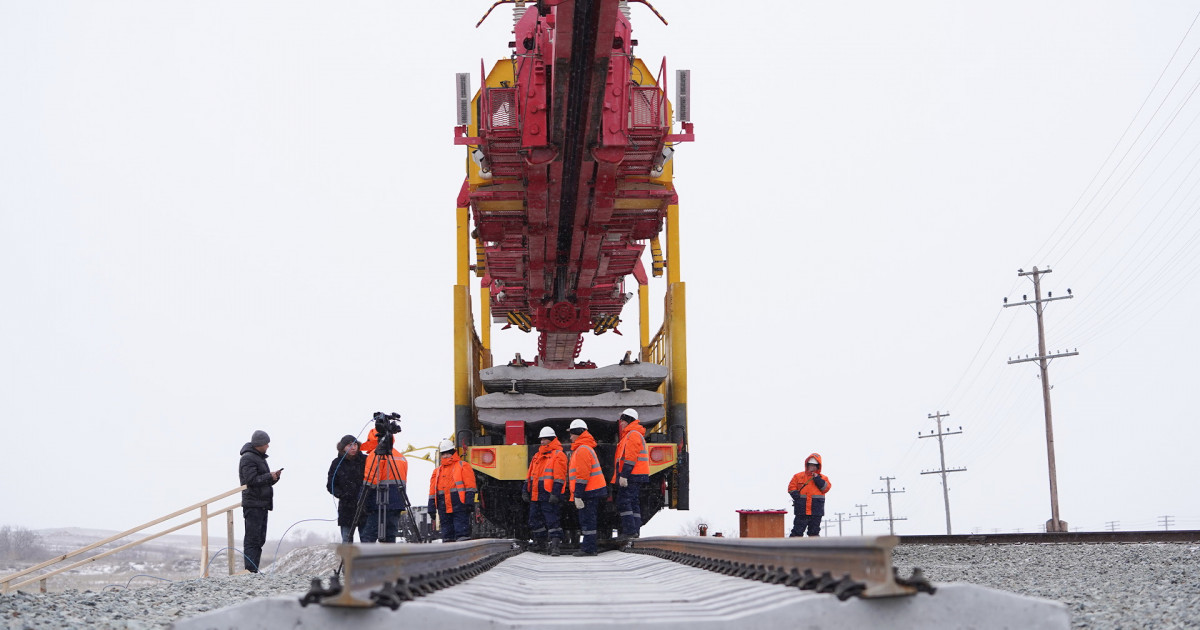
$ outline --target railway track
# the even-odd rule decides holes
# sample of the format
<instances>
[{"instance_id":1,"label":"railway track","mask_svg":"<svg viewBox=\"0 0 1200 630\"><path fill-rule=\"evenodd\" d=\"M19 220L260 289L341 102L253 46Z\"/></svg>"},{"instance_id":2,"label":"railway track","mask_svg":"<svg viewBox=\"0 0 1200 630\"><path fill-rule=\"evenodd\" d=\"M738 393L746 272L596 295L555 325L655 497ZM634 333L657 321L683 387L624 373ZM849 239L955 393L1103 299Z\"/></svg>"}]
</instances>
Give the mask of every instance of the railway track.
<instances>
[{"instance_id":1,"label":"railway track","mask_svg":"<svg viewBox=\"0 0 1200 630\"><path fill-rule=\"evenodd\" d=\"M256 600L174 624L177 630L220 628L294 629L317 628L375 628L380 625L414 628L512 629L537 628L610 629L617 625L651 626L658 629L791 628L802 618L806 628L884 628L897 629L959 628L966 619L977 630L1009 628L1067 630L1070 614L1062 604L966 584L929 584L916 569L905 579L897 575L891 560L897 536L838 537L825 539L753 539L667 538L636 539L619 551L603 552L594 557L550 557L526 552L512 540L489 539L434 545L337 545L344 566L337 580L314 580L312 589L302 597Z\"/></svg>"},{"instance_id":2,"label":"railway track","mask_svg":"<svg viewBox=\"0 0 1200 630\"><path fill-rule=\"evenodd\" d=\"M935 545L1004 544L1088 544L1121 543L1141 544L1150 543L1179 543L1200 542L1200 530L1181 530L1177 531L1081 532L1047 533L1036 532L1024 533L975 534L963 535L907 535L898 537L900 545L918 544Z\"/></svg>"},{"instance_id":3,"label":"railway track","mask_svg":"<svg viewBox=\"0 0 1200 630\"><path fill-rule=\"evenodd\" d=\"M551 557L527 552L512 540L490 539L444 544L345 544L335 547L344 567L336 580L314 580L313 588L301 598L285 597L254 601L175 624L178 630L223 627L288 628L364 627L547 628L599 629L628 624L661 628L793 627L800 618L811 628L886 627L901 630L960 626L963 619L979 630L1010 628L1065 630L1071 617L1062 604L964 584L930 585L916 569L907 579L897 576L891 560L897 536L809 539L733 539L657 537L634 540L625 548L591 557Z\"/></svg>"}]
</instances>

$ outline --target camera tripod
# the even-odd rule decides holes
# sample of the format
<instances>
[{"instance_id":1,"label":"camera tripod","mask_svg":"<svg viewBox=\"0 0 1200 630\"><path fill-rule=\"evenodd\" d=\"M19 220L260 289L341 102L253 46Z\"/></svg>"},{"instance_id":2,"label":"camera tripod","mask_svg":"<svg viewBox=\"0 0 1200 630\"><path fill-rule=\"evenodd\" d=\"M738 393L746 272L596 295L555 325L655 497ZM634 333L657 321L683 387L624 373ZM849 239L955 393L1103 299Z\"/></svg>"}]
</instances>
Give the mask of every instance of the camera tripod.
<instances>
[{"instance_id":1,"label":"camera tripod","mask_svg":"<svg viewBox=\"0 0 1200 630\"><path fill-rule=\"evenodd\" d=\"M387 518L390 501L389 493L393 485L397 487L402 504L401 513L408 518L401 518L400 525L402 532L397 532L407 541L423 542L419 527L406 491L406 485L401 477L392 452L393 437L389 434L380 438L374 452L376 456L372 468L366 471L365 480L375 480L377 532L376 540L382 542L388 535ZM365 508L368 489L368 484L364 483L357 500L354 518L354 522L358 523ZM390 472L389 479L382 479L382 472Z\"/></svg>"}]
</instances>

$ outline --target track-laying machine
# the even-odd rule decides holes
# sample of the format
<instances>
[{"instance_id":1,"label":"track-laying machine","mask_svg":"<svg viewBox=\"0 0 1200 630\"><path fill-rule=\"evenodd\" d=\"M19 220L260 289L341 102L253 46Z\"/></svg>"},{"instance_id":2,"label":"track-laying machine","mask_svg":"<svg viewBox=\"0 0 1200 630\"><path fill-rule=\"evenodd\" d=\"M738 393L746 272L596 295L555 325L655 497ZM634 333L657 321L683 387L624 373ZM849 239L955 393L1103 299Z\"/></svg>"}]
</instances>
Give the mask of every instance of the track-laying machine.
<instances>
[{"instance_id":1,"label":"track-laying machine","mask_svg":"<svg viewBox=\"0 0 1200 630\"><path fill-rule=\"evenodd\" d=\"M686 70L674 71L674 104L669 100L666 59L654 67L636 56L630 20L630 2L643 4L661 18L645 0L502 0L491 7L513 4L512 53L481 72L480 88L473 93L471 73L458 74L458 119L454 143L465 147L466 175L457 199L457 282L454 289L455 440L461 452L474 469L479 487L478 534L526 537L527 508L519 494L542 427L551 426L566 444L567 426L575 417L587 420L607 478L611 478L619 415L625 408L635 408L646 431L651 480L643 489L641 511L644 522L662 508L687 509L689 484L686 365L685 286L680 276L678 199L673 183L675 146L694 138L688 110L690 75ZM580 359L585 334L618 333L627 305L637 295L640 346L606 366ZM530 333L537 350L494 365L491 338L494 323L508 334ZM650 281L664 277L662 327L651 335ZM601 538L616 526L616 514L610 501L600 509ZM564 527L575 527L574 510L564 510ZM471 287L478 286L478 330Z\"/></svg>"}]
</instances>

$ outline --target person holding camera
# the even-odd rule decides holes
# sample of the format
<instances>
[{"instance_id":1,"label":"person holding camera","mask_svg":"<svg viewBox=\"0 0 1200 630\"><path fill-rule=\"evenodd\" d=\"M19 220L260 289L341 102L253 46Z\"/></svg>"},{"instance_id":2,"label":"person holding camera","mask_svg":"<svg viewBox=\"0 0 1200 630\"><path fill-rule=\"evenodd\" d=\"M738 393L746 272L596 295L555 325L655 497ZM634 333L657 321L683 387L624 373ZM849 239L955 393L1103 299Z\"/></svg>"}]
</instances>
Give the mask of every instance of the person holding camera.
<instances>
[{"instance_id":1,"label":"person holding camera","mask_svg":"<svg viewBox=\"0 0 1200 630\"><path fill-rule=\"evenodd\" d=\"M552 427L546 426L541 429L539 436L541 446L532 459L522 493L522 498L529 503L528 521L533 541L532 550L540 551L548 548L549 556L558 556L563 535L559 517L561 497L565 488L567 472L567 458Z\"/></svg>"},{"instance_id":2,"label":"person holding camera","mask_svg":"<svg viewBox=\"0 0 1200 630\"><path fill-rule=\"evenodd\" d=\"M802 537L806 532L811 537L818 537L825 512L825 495L831 488L831 481L821 473L822 463L821 456L817 453L812 453L806 459L805 470L794 475L789 484L788 491L794 502L795 518L789 537Z\"/></svg>"},{"instance_id":3,"label":"person holding camera","mask_svg":"<svg viewBox=\"0 0 1200 630\"><path fill-rule=\"evenodd\" d=\"M392 440L384 440L380 447L374 428L364 445L376 443L368 452L365 462L364 475L366 502L366 521L361 532L362 542L395 542L399 528L400 519L406 505L403 495L406 490L408 463L404 454L395 452Z\"/></svg>"},{"instance_id":4,"label":"person holding camera","mask_svg":"<svg viewBox=\"0 0 1200 630\"><path fill-rule=\"evenodd\" d=\"M439 444L440 464L431 475L428 504L429 514L437 513L443 542L467 541L471 538L470 514L473 510L477 488L473 468L458 456L453 441L446 439Z\"/></svg>"},{"instance_id":5,"label":"person holding camera","mask_svg":"<svg viewBox=\"0 0 1200 630\"><path fill-rule=\"evenodd\" d=\"M242 492L242 509L244 517L245 529L243 544L244 567L252 573L258 573L262 549L266 541L268 514L273 508L273 485L278 482L283 468L272 472L266 461L270 438L265 431L255 429L249 442L245 443L240 452L239 471L240 483L246 487Z\"/></svg>"},{"instance_id":6,"label":"person holding camera","mask_svg":"<svg viewBox=\"0 0 1200 630\"><path fill-rule=\"evenodd\" d=\"M337 521L340 528L343 543L353 543L354 530L358 528L360 541L365 542L364 526L367 513L356 514L357 501L363 489L367 455L360 450L358 441L351 435L344 435L337 444L338 456L334 458L329 467L326 489L338 499L338 516Z\"/></svg>"},{"instance_id":7,"label":"person holding camera","mask_svg":"<svg viewBox=\"0 0 1200 630\"><path fill-rule=\"evenodd\" d=\"M608 497L607 486L595 451L596 441L588 431L586 422L581 419L575 419L570 424L569 431L572 437L572 452L569 463L568 477L567 481L570 487L570 497L578 511L578 518L581 535L580 550L572 554L576 556L597 556L597 536L598 530L597 519L599 503Z\"/></svg>"}]
</instances>

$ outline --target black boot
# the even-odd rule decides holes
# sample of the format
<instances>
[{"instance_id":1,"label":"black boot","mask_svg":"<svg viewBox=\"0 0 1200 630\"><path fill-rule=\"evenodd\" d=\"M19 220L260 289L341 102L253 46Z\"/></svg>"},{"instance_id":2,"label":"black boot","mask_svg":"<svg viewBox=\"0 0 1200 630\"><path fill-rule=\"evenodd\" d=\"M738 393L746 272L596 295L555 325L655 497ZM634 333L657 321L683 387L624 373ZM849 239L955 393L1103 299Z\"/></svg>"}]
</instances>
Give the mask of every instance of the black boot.
<instances>
[{"instance_id":1,"label":"black boot","mask_svg":"<svg viewBox=\"0 0 1200 630\"><path fill-rule=\"evenodd\" d=\"M557 539L551 539L549 543L549 556L556 557L560 555L560 541Z\"/></svg>"}]
</instances>

